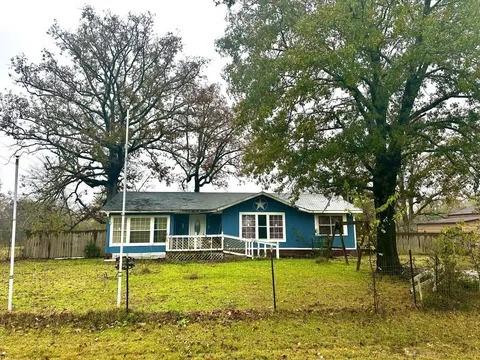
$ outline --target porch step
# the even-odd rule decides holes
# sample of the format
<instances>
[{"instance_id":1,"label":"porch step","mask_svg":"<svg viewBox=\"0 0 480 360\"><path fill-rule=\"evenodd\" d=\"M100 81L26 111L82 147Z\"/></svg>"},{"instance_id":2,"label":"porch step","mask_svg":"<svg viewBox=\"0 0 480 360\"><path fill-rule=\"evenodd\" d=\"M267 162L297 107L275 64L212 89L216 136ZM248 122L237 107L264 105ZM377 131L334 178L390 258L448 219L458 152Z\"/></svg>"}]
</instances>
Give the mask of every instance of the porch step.
<instances>
[{"instance_id":1,"label":"porch step","mask_svg":"<svg viewBox=\"0 0 480 360\"><path fill-rule=\"evenodd\" d=\"M167 251L165 258L167 261L176 262L204 261L223 261L226 255L221 251L184 251L186 252L178 251Z\"/></svg>"}]
</instances>

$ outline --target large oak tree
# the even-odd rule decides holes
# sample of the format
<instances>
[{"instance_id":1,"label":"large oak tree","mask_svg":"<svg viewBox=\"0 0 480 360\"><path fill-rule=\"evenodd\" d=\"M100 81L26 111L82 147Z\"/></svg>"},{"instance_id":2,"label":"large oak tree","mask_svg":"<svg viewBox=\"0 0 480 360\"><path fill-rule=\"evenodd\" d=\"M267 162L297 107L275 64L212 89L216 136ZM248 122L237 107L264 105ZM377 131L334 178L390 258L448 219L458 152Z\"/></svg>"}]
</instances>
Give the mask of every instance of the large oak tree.
<instances>
[{"instance_id":1,"label":"large oak tree","mask_svg":"<svg viewBox=\"0 0 480 360\"><path fill-rule=\"evenodd\" d=\"M377 211L377 265L379 270L393 273L400 269L396 245L395 214L399 174L405 162L419 154L450 153L452 161L473 143L478 134L479 65L480 45L479 8L477 0L278 0L240 0L230 9L229 24L225 37L217 42L220 50L232 58L226 72L233 92L239 97L239 120L249 126L250 144L246 149L247 169L255 175L265 177L282 185L341 193L347 188L371 192Z\"/></svg>"},{"instance_id":2,"label":"large oak tree","mask_svg":"<svg viewBox=\"0 0 480 360\"><path fill-rule=\"evenodd\" d=\"M48 32L56 45L54 50L44 49L39 63L31 62L24 56L17 56L12 61L13 79L18 89L3 96L0 103L1 129L7 134L15 138L20 148L25 148L46 153L43 170L41 175L45 190L54 197L63 193L66 188L77 195L86 187L101 189L108 199L117 192L123 169L126 110L130 108L130 130L128 151L131 157L138 160L143 152L155 153L162 148L162 143L174 133L176 117L183 112L186 105L184 94L197 80L203 61L198 59L180 59L182 46L180 38L171 34L157 36L154 31L154 20L151 14L130 14L123 18L109 12L98 13L89 7L84 7L79 25L74 31L66 30L56 22Z\"/></svg>"}]
</instances>

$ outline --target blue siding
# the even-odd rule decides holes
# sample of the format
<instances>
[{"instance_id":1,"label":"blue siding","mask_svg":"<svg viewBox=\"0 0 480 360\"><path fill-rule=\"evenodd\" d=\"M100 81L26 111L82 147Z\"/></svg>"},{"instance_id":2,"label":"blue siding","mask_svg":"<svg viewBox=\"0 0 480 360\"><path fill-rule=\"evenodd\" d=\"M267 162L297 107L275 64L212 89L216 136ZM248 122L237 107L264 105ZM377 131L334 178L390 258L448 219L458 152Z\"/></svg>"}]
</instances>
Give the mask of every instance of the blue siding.
<instances>
[{"instance_id":1,"label":"blue siding","mask_svg":"<svg viewBox=\"0 0 480 360\"><path fill-rule=\"evenodd\" d=\"M221 234L222 232L222 218L221 214L207 214L206 217L206 234Z\"/></svg>"},{"instance_id":2,"label":"blue siding","mask_svg":"<svg viewBox=\"0 0 480 360\"><path fill-rule=\"evenodd\" d=\"M224 210L222 218L223 224L223 230L225 235L239 236L239 212L285 212L286 242L280 242L280 248L311 248L315 246L315 222L313 214L302 212L294 208L267 197L261 197L263 201L267 202L266 210L256 210L255 203L259 197L257 197L226 209ZM351 223L352 219L352 215L347 215L348 233L344 238L345 244L347 248L355 248L354 229L354 225ZM341 246L340 236L336 236L334 242L334 246Z\"/></svg>"},{"instance_id":3,"label":"blue siding","mask_svg":"<svg viewBox=\"0 0 480 360\"><path fill-rule=\"evenodd\" d=\"M157 245L135 246L130 246L128 245L123 247L123 251L125 255L129 254L130 253L148 253L165 252L165 245ZM119 253L120 251L119 245L106 248L108 249L108 253Z\"/></svg>"},{"instance_id":4,"label":"blue siding","mask_svg":"<svg viewBox=\"0 0 480 360\"><path fill-rule=\"evenodd\" d=\"M261 197L267 204L266 209L257 211L255 207L255 202L260 198L257 197L224 210L223 215L223 225L224 233L239 237L239 212L285 212L286 242L280 242L281 248L289 247L290 248L305 248L312 247L312 239L314 235L314 219L313 215L296 210L296 209L267 197Z\"/></svg>"},{"instance_id":5,"label":"blue siding","mask_svg":"<svg viewBox=\"0 0 480 360\"><path fill-rule=\"evenodd\" d=\"M173 231L171 231L172 236L173 235L188 235L189 229L189 215L187 214L174 214L170 217L174 220L174 224Z\"/></svg>"}]
</instances>

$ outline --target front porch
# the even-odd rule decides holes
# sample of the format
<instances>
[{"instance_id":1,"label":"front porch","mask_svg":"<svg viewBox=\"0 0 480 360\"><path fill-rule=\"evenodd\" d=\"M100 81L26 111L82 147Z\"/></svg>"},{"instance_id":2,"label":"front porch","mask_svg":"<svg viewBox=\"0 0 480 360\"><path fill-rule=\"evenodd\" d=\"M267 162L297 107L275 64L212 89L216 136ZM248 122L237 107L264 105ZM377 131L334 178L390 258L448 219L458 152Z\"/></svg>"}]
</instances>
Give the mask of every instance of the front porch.
<instances>
[{"instance_id":1,"label":"front porch","mask_svg":"<svg viewBox=\"0 0 480 360\"><path fill-rule=\"evenodd\" d=\"M275 251L276 258L279 258L279 242L275 242L256 239L248 239L230 235L222 234L214 234L210 235L168 235L166 241L166 252L217 252L250 258L259 257L266 257L269 251Z\"/></svg>"}]
</instances>

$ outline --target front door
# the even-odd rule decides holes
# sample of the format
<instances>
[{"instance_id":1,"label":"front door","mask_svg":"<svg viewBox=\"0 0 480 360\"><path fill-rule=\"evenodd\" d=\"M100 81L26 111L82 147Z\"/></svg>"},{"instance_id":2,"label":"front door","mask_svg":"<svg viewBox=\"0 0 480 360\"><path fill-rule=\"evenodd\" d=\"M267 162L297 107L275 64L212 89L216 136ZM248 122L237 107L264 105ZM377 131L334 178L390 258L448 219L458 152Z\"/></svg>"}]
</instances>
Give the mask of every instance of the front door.
<instances>
[{"instance_id":1,"label":"front door","mask_svg":"<svg viewBox=\"0 0 480 360\"><path fill-rule=\"evenodd\" d=\"M205 235L206 233L206 215L204 214L190 214L189 219L189 235Z\"/></svg>"}]
</instances>

